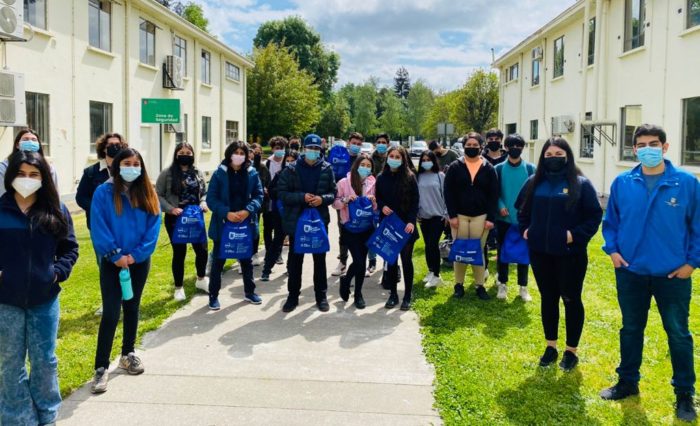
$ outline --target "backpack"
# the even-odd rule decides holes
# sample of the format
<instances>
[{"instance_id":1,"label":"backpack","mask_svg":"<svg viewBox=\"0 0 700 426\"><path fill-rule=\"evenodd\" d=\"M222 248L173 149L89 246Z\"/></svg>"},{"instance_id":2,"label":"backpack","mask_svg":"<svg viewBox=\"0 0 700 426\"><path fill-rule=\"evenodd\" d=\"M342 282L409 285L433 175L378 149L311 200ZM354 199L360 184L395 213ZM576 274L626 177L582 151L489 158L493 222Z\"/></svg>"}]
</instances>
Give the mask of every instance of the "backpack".
<instances>
[{"instance_id":1,"label":"backpack","mask_svg":"<svg viewBox=\"0 0 700 426\"><path fill-rule=\"evenodd\" d=\"M328 162L330 163L336 180L338 180L345 177L350 170L352 165L350 163L350 155L347 149L341 145L337 145L332 147L328 155Z\"/></svg>"}]
</instances>

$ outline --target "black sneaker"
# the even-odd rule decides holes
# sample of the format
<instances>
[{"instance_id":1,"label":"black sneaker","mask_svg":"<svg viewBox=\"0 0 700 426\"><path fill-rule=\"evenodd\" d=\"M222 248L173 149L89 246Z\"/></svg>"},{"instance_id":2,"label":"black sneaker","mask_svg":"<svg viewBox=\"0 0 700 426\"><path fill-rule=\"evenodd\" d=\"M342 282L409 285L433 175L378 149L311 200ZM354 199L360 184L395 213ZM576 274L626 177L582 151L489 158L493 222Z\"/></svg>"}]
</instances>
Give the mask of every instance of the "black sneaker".
<instances>
[{"instance_id":1,"label":"black sneaker","mask_svg":"<svg viewBox=\"0 0 700 426\"><path fill-rule=\"evenodd\" d=\"M477 286L476 287L476 294L479 299L484 300L488 300L491 298L490 297L487 293L484 286L483 285L479 285Z\"/></svg>"},{"instance_id":2,"label":"black sneaker","mask_svg":"<svg viewBox=\"0 0 700 426\"><path fill-rule=\"evenodd\" d=\"M360 294L355 294L354 299L354 304L357 309L365 309L366 305L366 304L362 295Z\"/></svg>"},{"instance_id":3,"label":"black sneaker","mask_svg":"<svg viewBox=\"0 0 700 426\"><path fill-rule=\"evenodd\" d=\"M540 359L539 364L540 367L546 367L556 362L558 358L558 353L557 349L551 346L547 346L543 355Z\"/></svg>"},{"instance_id":4,"label":"black sneaker","mask_svg":"<svg viewBox=\"0 0 700 426\"><path fill-rule=\"evenodd\" d=\"M574 369L578 365L579 359L576 354L568 350L566 350L559 365L560 368L565 372L569 372Z\"/></svg>"},{"instance_id":5,"label":"black sneaker","mask_svg":"<svg viewBox=\"0 0 700 426\"><path fill-rule=\"evenodd\" d=\"M343 301L347 302L349 299L350 293L350 289L348 275L345 275L340 278L339 292L341 297Z\"/></svg>"},{"instance_id":6,"label":"black sneaker","mask_svg":"<svg viewBox=\"0 0 700 426\"><path fill-rule=\"evenodd\" d=\"M385 308L387 309L391 309L395 307L398 303L398 294L391 294L385 304Z\"/></svg>"},{"instance_id":7,"label":"black sneaker","mask_svg":"<svg viewBox=\"0 0 700 426\"><path fill-rule=\"evenodd\" d=\"M454 288L454 292L453 297L460 299L464 297L465 293L464 286L461 284L455 284Z\"/></svg>"},{"instance_id":8,"label":"black sneaker","mask_svg":"<svg viewBox=\"0 0 700 426\"><path fill-rule=\"evenodd\" d=\"M263 282L268 282L270 279L270 273L268 272L263 272L260 280Z\"/></svg>"},{"instance_id":9,"label":"black sneaker","mask_svg":"<svg viewBox=\"0 0 700 426\"><path fill-rule=\"evenodd\" d=\"M680 420L688 422L692 422L697 418L697 414L694 406L693 395L689 392L684 392L676 395L676 417Z\"/></svg>"},{"instance_id":10,"label":"black sneaker","mask_svg":"<svg viewBox=\"0 0 700 426\"><path fill-rule=\"evenodd\" d=\"M400 310L405 311L406 311L410 310L411 306L411 300L409 299L404 299L400 307Z\"/></svg>"},{"instance_id":11,"label":"black sneaker","mask_svg":"<svg viewBox=\"0 0 700 426\"><path fill-rule=\"evenodd\" d=\"M619 380L617 384L600 392L600 397L605 400L611 400L615 401L619 400L635 395L639 395L639 389L637 383L632 383L621 380Z\"/></svg>"},{"instance_id":12,"label":"black sneaker","mask_svg":"<svg viewBox=\"0 0 700 426\"><path fill-rule=\"evenodd\" d=\"M283 306L283 312L288 313L294 311L298 305L298 299L296 298L288 297L284 305Z\"/></svg>"},{"instance_id":13,"label":"black sneaker","mask_svg":"<svg viewBox=\"0 0 700 426\"><path fill-rule=\"evenodd\" d=\"M317 305L318 309L322 312L328 312L329 310L329 304L327 300L326 299L322 299L324 300L317 301Z\"/></svg>"}]
</instances>

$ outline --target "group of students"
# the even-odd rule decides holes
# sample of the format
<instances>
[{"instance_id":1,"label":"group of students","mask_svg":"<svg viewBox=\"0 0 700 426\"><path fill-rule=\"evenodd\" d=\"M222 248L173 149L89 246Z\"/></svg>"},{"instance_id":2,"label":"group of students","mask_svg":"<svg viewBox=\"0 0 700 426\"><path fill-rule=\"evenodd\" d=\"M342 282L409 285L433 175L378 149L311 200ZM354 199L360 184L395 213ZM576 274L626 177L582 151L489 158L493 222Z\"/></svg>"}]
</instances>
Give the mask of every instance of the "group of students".
<instances>
[{"instance_id":1,"label":"group of students","mask_svg":"<svg viewBox=\"0 0 700 426\"><path fill-rule=\"evenodd\" d=\"M546 348L539 363L545 367L558 361L559 300L565 303L566 348L559 367L568 372L578 365L577 350L585 322L582 291L588 263L587 247L604 217L595 189L578 168L567 140L555 136L545 142L536 167L520 158L526 142L518 135L504 136L495 128L485 136L473 132L464 136L464 157L433 143L421 156L416 168L404 147L391 144L388 135L377 136L372 156L358 151L364 137L354 132L349 139L350 170L343 176L336 176L323 140L312 133L302 141L275 137L270 142L273 154L263 163L261 146L232 142L207 186L191 145L179 142L174 152L172 165L161 173L153 187L142 158L118 133L105 134L95 144L99 161L85 170L75 198L86 213L99 271L102 304L92 392L106 392L111 350L121 311L124 329L119 367L133 375L144 373L144 367L134 350L140 302L163 219L171 240L177 217L192 206L211 213L208 235L213 242L210 277L205 272L210 254L206 241L194 244L197 288L209 293L209 309L221 309L218 298L225 259L219 258L223 227L228 223L245 223L256 236L262 216L265 253L260 281L268 281L275 265L284 264L281 254L285 239L289 238L287 297L282 311L291 312L299 305L304 254L294 250L298 220L306 209L315 209L327 230L331 207L338 211L341 244L353 259L341 258L339 294L348 302L354 280L353 303L358 310L367 306L362 293L364 278L375 270L367 244L374 229L356 230L351 225L351 204L364 197L381 221L394 215L405 224L404 232L410 237L399 253L405 287L400 309L410 309L414 277L413 252L420 224L429 272L424 281L427 288L440 285L441 257L439 243L447 227L453 240L480 240L481 258L472 265L476 296L485 300L487 238L496 229L498 245L498 298L507 298L508 264L501 261L502 246L509 232L527 241L529 260L541 297L541 312ZM601 392L601 398L616 400L638 393L644 333L651 297L655 297L669 340L678 418L695 419L693 345L688 323L692 271L700 265L700 182L662 157L668 148L665 131L656 125L642 125L634 133L634 150L642 163L614 180L603 225L604 247L615 267L621 315L619 383ZM55 422L60 402L55 351L59 316L58 295L79 255L70 213L59 200L56 171L44 159L38 134L28 129L17 134L13 152L0 167L5 192L0 201L0 424L50 424ZM328 311L326 253L313 253L315 301L320 311ZM177 300L185 300L183 286L186 245L173 242L172 270ZM263 302L255 292L253 256L240 260L245 300L255 305ZM390 292L385 308L398 306L399 267L397 262L386 265L381 284ZM464 298L466 264L454 261L454 298ZM520 295L527 302L527 262L517 266ZM124 280L130 281L130 295L123 293ZM25 369L28 356L31 374Z\"/></svg>"}]
</instances>

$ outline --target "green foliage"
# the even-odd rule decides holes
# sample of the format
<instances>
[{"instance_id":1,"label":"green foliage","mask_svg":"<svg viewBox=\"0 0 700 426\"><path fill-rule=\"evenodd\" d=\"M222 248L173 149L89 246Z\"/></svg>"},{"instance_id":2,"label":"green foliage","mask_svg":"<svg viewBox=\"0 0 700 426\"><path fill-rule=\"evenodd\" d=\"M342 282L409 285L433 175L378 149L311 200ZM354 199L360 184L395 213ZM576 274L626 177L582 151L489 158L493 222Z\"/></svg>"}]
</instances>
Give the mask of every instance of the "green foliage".
<instances>
[{"instance_id":1,"label":"green foliage","mask_svg":"<svg viewBox=\"0 0 700 426\"><path fill-rule=\"evenodd\" d=\"M182 9L182 17L191 23L204 31L208 32L209 20L205 16L201 5L197 4L193 2L188 2Z\"/></svg>"},{"instance_id":2,"label":"green foliage","mask_svg":"<svg viewBox=\"0 0 700 426\"><path fill-rule=\"evenodd\" d=\"M458 94L457 90L441 94L436 97L432 107L428 113L426 119L423 124L422 131L423 136L427 139L438 139L439 136L437 130L438 124L446 122L455 124L455 133L459 134L463 133L463 130L458 128L455 118L455 114Z\"/></svg>"},{"instance_id":3,"label":"green foliage","mask_svg":"<svg viewBox=\"0 0 700 426\"><path fill-rule=\"evenodd\" d=\"M316 128L317 134L321 135L325 137L332 136L343 138L350 126L351 122L347 103L344 97L339 94L333 93L323 109L319 123Z\"/></svg>"},{"instance_id":4,"label":"green foliage","mask_svg":"<svg viewBox=\"0 0 700 426\"><path fill-rule=\"evenodd\" d=\"M406 100L410 92L411 88L409 72L406 68L402 66L398 69L394 78L394 91L397 96L402 100Z\"/></svg>"},{"instance_id":5,"label":"green foliage","mask_svg":"<svg viewBox=\"0 0 700 426\"><path fill-rule=\"evenodd\" d=\"M266 140L275 135L294 134L302 134L310 130L318 123L320 116L320 93L310 74L300 69L293 55L285 48L272 43L261 49L255 49L252 58L256 66L249 72L247 88L248 130L253 137Z\"/></svg>"},{"instance_id":6,"label":"green foliage","mask_svg":"<svg viewBox=\"0 0 700 426\"><path fill-rule=\"evenodd\" d=\"M406 124L408 135L420 136L429 112L432 108L434 100L434 95L432 89L428 86L422 80L418 80L411 89L406 100Z\"/></svg>"},{"instance_id":7,"label":"green foliage","mask_svg":"<svg viewBox=\"0 0 700 426\"><path fill-rule=\"evenodd\" d=\"M380 103L383 111L379 120L379 129L383 133L387 133L393 138L397 138L401 135L405 135L405 109L403 104L394 92L389 90L386 90L382 92L380 90Z\"/></svg>"},{"instance_id":8,"label":"green foliage","mask_svg":"<svg viewBox=\"0 0 700 426\"><path fill-rule=\"evenodd\" d=\"M309 72L314 78L313 82L317 85L325 99L329 99L333 86L337 80L337 74L340 63L340 58L338 54L328 50L322 45L320 35L300 17L294 16L279 20L266 22L260 26L253 42L255 48L263 48L271 43L288 47L297 59L301 69Z\"/></svg>"},{"instance_id":9,"label":"green foliage","mask_svg":"<svg viewBox=\"0 0 700 426\"><path fill-rule=\"evenodd\" d=\"M352 102L352 123L349 130L360 132L364 135L370 135L376 133L377 127L376 109L377 107L377 87L376 80L371 78L361 85L354 86L351 92L347 89L343 94L350 95Z\"/></svg>"},{"instance_id":10,"label":"green foliage","mask_svg":"<svg viewBox=\"0 0 700 426\"><path fill-rule=\"evenodd\" d=\"M498 101L498 88L499 80L495 73L479 69L470 75L465 85L460 89L457 101L455 118L457 119L459 126L464 129L469 129L481 133L497 125Z\"/></svg>"}]
</instances>

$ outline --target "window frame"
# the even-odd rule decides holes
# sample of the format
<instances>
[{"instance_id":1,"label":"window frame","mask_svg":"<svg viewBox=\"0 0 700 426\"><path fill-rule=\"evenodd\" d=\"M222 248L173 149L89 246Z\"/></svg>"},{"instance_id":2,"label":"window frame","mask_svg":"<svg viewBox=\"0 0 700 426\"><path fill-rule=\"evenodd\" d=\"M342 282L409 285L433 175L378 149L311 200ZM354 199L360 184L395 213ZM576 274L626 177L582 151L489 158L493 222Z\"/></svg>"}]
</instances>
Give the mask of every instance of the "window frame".
<instances>
[{"instance_id":1,"label":"window frame","mask_svg":"<svg viewBox=\"0 0 700 426\"><path fill-rule=\"evenodd\" d=\"M505 131L506 136L508 135L517 133L517 123L508 123L505 125L506 133ZM511 125L513 129L513 131L510 131Z\"/></svg>"},{"instance_id":2,"label":"window frame","mask_svg":"<svg viewBox=\"0 0 700 426\"><path fill-rule=\"evenodd\" d=\"M681 164L687 166L700 167L700 96L682 99L682 143ZM688 110L690 101L697 102L697 116L695 120L697 127L693 133L697 136L696 146L697 150L689 150L689 140L690 136L688 130ZM698 159L694 161L688 161L686 157L693 154Z\"/></svg>"},{"instance_id":3,"label":"window frame","mask_svg":"<svg viewBox=\"0 0 700 426\"><path fill-rule=\"evenodd\" d=\"M187 77L188 75L187 64L188 66L187 55L187 45L188 40L184 38L174 34L173 39L173 55L181 58L183 65L183 76ZM184 45L179 44L178 41L181 41Z\"/></svg>"},{"instance_id":4,"label":"window frame","mask_svg":"<svg viewBox=\"0 0 700 426\"><path fill-rule=\"evenodd\" d=\"M226 61L226 77L234 81L240 82L240 79L241 71L240 67L232 63L233 62ZM236 71L232 73L230 71L232 70L236 70Z\"/></svg>"},{"instance_id":5,"label":"window frame","mask_svg":"<svg viewBox=\"0 0 700 426\"><path fill-rule=\"evenodd\" d=\"M90 154L96 154L96 143L98 137L111 131L113 124L113 112L114 108L112 103L89 100L89 120L90 142ZM92 116L93 107L101 107L102 121L101 126L103 130L102 132L94 132Z\"/></svg>"},{"instance_id":6,"label":"window frame","mask_svg":"<svg viewBox=\"0 0 700 426\"><path fill-rule=\"evenodd\" d=\"M24 22L34 27L42 29L47 30L48 26L48 18L47 14L48 10L47 4L47 0L33 0L35 5L38 3L42 4L41 10L43 11L43 25L38 25L36 21L36 12L37 8L35 6L33 14L29 8L29 0L24 0L24 5L23 9L24 17ZM31 18L34 16L34 23Z\"/></svg>"},{"instance_id":7,"label":"window frame","mask_svg":"<svg viewBox=\"0 0 700 426\"><path fill-rule=\"evenodd\" d=\"M687 0L686 5L686 29L690 29L695 27L700 26L700 0ZM697 3L697 8L699 8L692 13L692 3Z\"/></svg>"},{"instance_id":8,"label":"window frame","mask_svg":"<svg viewBox=\"0 0 700 426\"><path fill-rule=\"evenodd\" d=\"M201 75L200 79L202 83L211 85L211 53L205 49L201 49L201 66L200 71L201 69Z\"/></svg>"},{"instance_id":9,"label":"window frame","mask_svg":"<svg viewBox=\"0 0 700 426\"><path fill-rule=\"evenodd\" d=\"M540 120L536 119L534 120L530 120L530 140L539 140L539 121Z\"/></svg>"},{"instance_id":10,"label":"window frame","mask_svg":"<svg viewBox=\"0 0 700 426\"><path fill-rule=\"evenodd\" d=\"M211 138L212 132L212 118L209 116L202 116L201 124L202 124L201 138L202 140L202 149L207 150L211 150L212 144Z\"/></svg>"},{"instance_id":11,"label":"window frame","mask_svg":"<svg viewBox=\"0 0 700 426\"><path fill-rule=\"evenodd\" d=\"M537 58L539 59L532 59L531 62L531 85L532 87L540 85L541 64L542 58ZM531 59L532 57L532 52L531 54Z\"/></svg>"},{"instance_id":12,"label":"window frame","mask_svg":"<svg viewBox=\"0 0 700 426\"><path fill-rule=\"evenodd\" d=\"M519 76L519 63L514 63L506 69L506 83L513 81L518 80Z\"/></svg>"},{"instance_id":13,"label":"window frame","mask_svg":"<svg viewBox=\"0 0 700 426\"><path fill-rule=\"evenodd\" d=\"M625 150L627 149L632 150L634 145L633 136L634 131L638 126L642 124L643 120L641 117L643 110L641 105L626 105L621 108L620 123L620 146L619 157L620 161L637 161L633 153L629 156L625 156ZM627 122L628 108L639 108L640 122L632 126L628 126ZM631 132L627 132L627 127L631 127Z\"/></svg>"},{"instance_id":14,"label":"window frame","mask_svg":"<svg viewBox=\"0 0 700 426\"><path fill-rule=\"evenodd\" d=\"M156 62L156 25L152 22L144 18L140 18L139 29L139 59L141 63L146 65L155 66ZM148 39L150 35L152 35L152 39ZM145 59L144 56L144 46L145 48ZM144 45L144 40L146 44Z\"/></svg>"},{"instance_id":15,"label":"window frame","mask_svg":"<svg viewBox=\"0 0 700 426\"><path fill-rule=\"evenodd\" d=\"M597 22L596 17L591 17L588 23L588 38L589 40L587 56L587 66L594 65L595 61L595 43L597 27Z\"/></svg>"},{"instance_id":16,"label":"window frame","mask_svg":"<svg viewBox=\"0 0 700 426\"><path fill-rule=\"evenodd\" d=\"M108 0L88 0L88 44L93 47L104 51L111 52L112 40L112 3ZM91 10L97 10L97 45L93 44L92 26L90 22L91 18ZM102 26L103 22L103 15L107 15L107 19L108 27L106 31L108 32L107 39L105 40ZM107 45L102 45L105 41Z\"/></svg>"},{"instance_id":17,"label":"window frame","mask_svg":"<svg viewBox=\"0 0 700 426\"><path fill-rule=\"evenodd\" d=\"M44 155L50 158L50 94L41 93L37 92L25 91L25 95L27 126L37 132L41 143ZM44 111L39 111L39 107L43 107ZM31 110L33 106L34 111Z\"/></svg>"},{"instance_id":18,"label":"window frame","mask_svg":"<svg viewBox=\"0 0 700 426\"><path fill-rule=\"evenodd\" d=\"M238 141L239 139L239 123L238 121L230 120L226 120L225 123L225 138L227 145L234 141ZM229 128L229 124L234 124L235 126L235 130ZM229 134L235 132L235 137L230 137Z\"/></svg>"},{"instance_id":19,"label":"window frame","mask_svg":"<svg viewBox=\"0 0 700 426\"><path fill-rule=\"evenodd\" d=\"M565 49L564 34L553 41L553 79L559 78L564 76L565 60ZM558 74L557 60L558 50L562 51L561 52L561 63L560 68ZM558 49L557 44L560 40L562 46Z\"/></svg>"},{"instance_id":20,"label":"window frame","mask_svg":"<svg viewBox=\"0 0 700 426\"><path fill-rule=\"evenodd\" d=\"M623 52L625 52L645 46L646 9L646 0L625 0L624 31L624 35ZM633 21L634 17L632 15L635 2L639 5L639 15L638 19L640 23L639 28L639 33L634 35Z\"/></svg>"}]
</instances>

